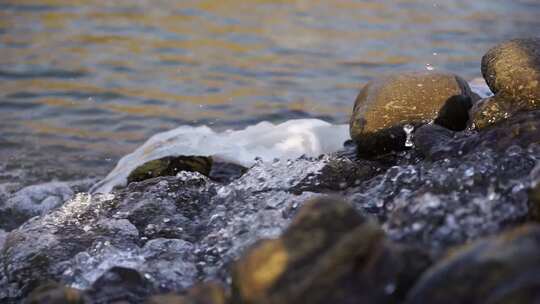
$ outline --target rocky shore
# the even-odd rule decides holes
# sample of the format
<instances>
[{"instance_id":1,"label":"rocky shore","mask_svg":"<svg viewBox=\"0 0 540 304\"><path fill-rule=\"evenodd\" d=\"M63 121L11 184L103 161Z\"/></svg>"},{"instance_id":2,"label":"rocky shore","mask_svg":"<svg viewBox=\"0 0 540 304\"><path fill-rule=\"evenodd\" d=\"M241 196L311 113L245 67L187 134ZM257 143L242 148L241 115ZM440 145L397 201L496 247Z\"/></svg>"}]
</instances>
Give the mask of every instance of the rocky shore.
<instances>
[{"instance_id":1,"label":"rocky shore","mask_svg":"<svg viewBox=\"0 0 540 304\"><path fill-rule=\"evenodd\" d=\"M373 79L360 90L349 123L351 139L340 152L291 160L258 161L250 167L218 162L207 156L169 156L149 162L127 174L128 184L109 193L76 193L90 189L86 184L56 183L45 192L35 187L25 188L5 199L0 206L0 303L193 303L201 304L278 303L540 303L540 75L540 38L515 39L493 47L482 59L482 74L494 95L483 99L472 91L467 82L455 74L431 71L406 73Z\"/></svg>"}]
</instances>

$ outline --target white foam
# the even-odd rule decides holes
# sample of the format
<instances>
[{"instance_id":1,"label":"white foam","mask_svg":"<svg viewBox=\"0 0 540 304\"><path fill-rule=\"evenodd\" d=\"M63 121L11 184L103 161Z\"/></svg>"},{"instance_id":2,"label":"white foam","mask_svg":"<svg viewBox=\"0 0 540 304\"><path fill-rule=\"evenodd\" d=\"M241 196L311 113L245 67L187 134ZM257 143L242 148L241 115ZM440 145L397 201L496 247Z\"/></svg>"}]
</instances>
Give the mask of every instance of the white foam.
<instances>
[{"instance_id":1,"label":"white foam","mask_svg":"<svg viewBox=\"0 0 540 304\"><path fill-rule=\"evenodd\" d=\"M262 122L241 130L228 130L224 132L215 132L206 126L193 127L189 126L182 126L166 132L156 134L134 152L123 157L105 179L98 183L91 189L91 193L108 193L116 186L121 186L126 184L129 173L139 166L149 161L168 156L190 155L205 156L211 156L215 159L233 163L248 167L254 164L255 158L259 158L263 161L270 161L276 158L283 159L295 159L303 155L314 157L324 154L337 151L343 147L343 143L349 138L348 125L334 125L318 119L300 119L288 121L277 125L268 122Z\"/></svg>"}]
</instances>

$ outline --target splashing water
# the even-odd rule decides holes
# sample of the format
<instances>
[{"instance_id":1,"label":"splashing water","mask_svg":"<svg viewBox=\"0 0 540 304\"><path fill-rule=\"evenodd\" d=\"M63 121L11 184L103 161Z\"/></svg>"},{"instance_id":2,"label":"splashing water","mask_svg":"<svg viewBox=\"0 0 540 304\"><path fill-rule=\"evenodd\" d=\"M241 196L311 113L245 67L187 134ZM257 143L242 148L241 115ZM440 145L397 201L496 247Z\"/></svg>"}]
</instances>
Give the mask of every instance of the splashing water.
<instances>
[{"instance_id":1,"label":"splashing water","mask_svg":"<svg viewBox=\"0 0 540 304\"><path fill-rule=\"evenodd\" d=\"M249 167L255 163L255 157L265 161L270 161L276 158L283 159L295 159L302 155L315 157L322 154L335 152L342 148L345 141L349 138L347 125L335 125L316 119L298 119L275 125L268 122L263 122L245 129L236 131L230 130L220 133L215 132L206 126L196 127L182 126L176 129L152 136L147 142L130 154L122 158L114 169L106 178L90 190L95 193L108 193L117 185L125 185L129 173L137 167L149 161L168 156L189 155L204 156L211 156L216 160L222 161Z\"/></svg>"}]
</instances>

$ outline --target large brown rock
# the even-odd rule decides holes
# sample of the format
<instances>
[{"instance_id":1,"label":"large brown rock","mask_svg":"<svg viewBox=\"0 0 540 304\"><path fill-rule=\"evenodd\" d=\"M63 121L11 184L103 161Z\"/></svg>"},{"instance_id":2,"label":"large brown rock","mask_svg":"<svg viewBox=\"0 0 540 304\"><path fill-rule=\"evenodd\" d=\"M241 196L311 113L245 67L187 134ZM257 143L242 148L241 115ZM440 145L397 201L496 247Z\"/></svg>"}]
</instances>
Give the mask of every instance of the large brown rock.
<instances>
[{"instance_id":1,"label":"large brown rock","mask_svg":"<svg viewBox=\"0 0 540 304\"><path fill-rule=\"evenodd\" d=\"M306 203L290 226L279 239L261 241L250 249L236 264L233 269L233 303L278 303L282 304L293 303L389 303L402 297L421 272L428 264L428 258L420 252L396 247L385 240L383 232L373 221L363 217L345 202L334 198L319 198Z\"/></svg>"},{"instance_id":2,"label":"large brown rock","mask_svg":"<svg viewBox=\"0 0 540 304\"><path fill-rule=\"evenodd\" d=\"M482 59L482 73L488 85L496 95L478 102L471 110L471 126L479 130L510 117L518 112L540 109L540 38L529 38L512 40L499 44L487 52Z\"/></svg>"},{"instance_id":3,"label":"large brown rock","mask_svg":"<svg viewBox=\"0 0 540 304\"><path fill-rule=\"evenodd\" d=\"M446 258L436 264L425 273L411 291L408 298L407 304L425 303L456 304L462 303L473 304L499 304L540 303L540 226L536 224L530 224L508 231L496 237L487 238L462 247L452 253Z\"/></svg>"},{"instance_id":4,"label":"large brown rock","mask_svg":"<svg viewBox=\"0 0 540 304\"><path fill-rule=\"evenodd\" d=\"M482 58L482 73L490 89L497 95L501 95L508 99L514 100L514 108L534 109L540 107L540 38L525 38L511 40L500 44L489 50Z\"/></svg>"},{"instance_id":5,"label":"large brown rock","mask_svg":"<svg viewBox=\"0 0 540 304\"><path fill-rule=\"evenodd\" d=\"M398 74L373 80L366 84L360 92L355 102L350 122L350 130L351 138L358 143L358 150L360 154L371 155L378 155L393 151L406 150L406 134L403 129L404 125L418 126L433 121L455 131L463 130L466 126L468 121L468 112L475 98L465 80L453 74L430 72L418 72Z\"/></svg>"}]
</instances>

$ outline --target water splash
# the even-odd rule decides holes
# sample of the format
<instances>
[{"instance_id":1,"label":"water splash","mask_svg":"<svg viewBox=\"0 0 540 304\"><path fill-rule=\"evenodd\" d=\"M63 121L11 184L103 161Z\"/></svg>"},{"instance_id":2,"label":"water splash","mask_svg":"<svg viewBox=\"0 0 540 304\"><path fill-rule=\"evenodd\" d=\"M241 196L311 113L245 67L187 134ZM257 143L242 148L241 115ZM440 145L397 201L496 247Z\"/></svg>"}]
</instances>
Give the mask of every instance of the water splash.
<instances>
[{"instance_id":1,"label":"water splash","mask_svg":"<svg viewBox=\"0 0 540 304\"><path fill-rule=\"evenodd\" d=\"M129 174L137 167L149 161L168 156L186 155L211 156L216 160L222 161L249 167L255 163L255 157L265 161L271 161L277 158L282 159L294 159L303 155L315 157L322 154L335 152L341 149L345 141L349 138L348 125L335 125L316 119L291 120L277 125L267 122L262 122L241 130L229 130L221 133L215 132L205 126L198 127L182 126L176 129L154 135L147 142L130 154L124 156L110 174L90 190L94 193L108 193L116 186L125 185Z\"/></svg>"}]
</instances>

